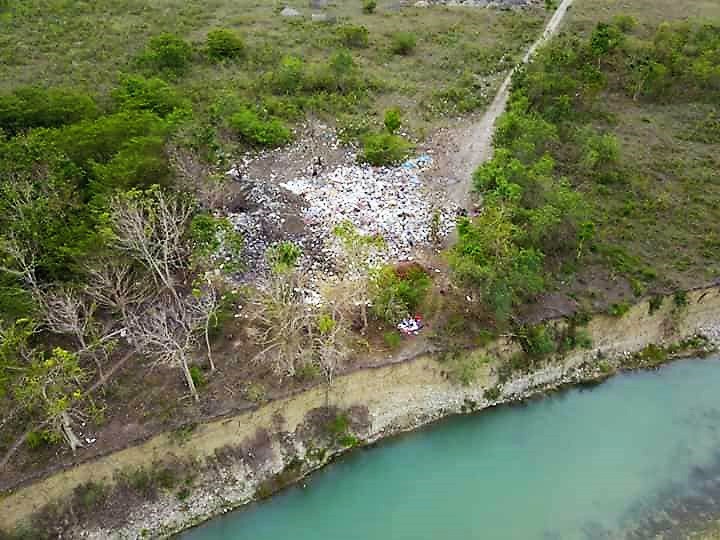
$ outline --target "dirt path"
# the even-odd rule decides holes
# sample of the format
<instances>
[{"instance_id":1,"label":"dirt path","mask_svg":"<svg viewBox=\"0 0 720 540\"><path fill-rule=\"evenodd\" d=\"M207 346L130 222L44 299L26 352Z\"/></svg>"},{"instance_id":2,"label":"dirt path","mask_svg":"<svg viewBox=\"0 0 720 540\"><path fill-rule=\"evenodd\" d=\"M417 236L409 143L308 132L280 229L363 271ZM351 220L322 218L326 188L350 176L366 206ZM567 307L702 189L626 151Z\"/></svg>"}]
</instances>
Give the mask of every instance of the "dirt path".
<instances>
[{"instance_id":1,"label":"dirt path","mask_svg":"<svg viewBox=\"0 0 720 540\"><path fill-rule=\"evenodd\" d=\"M503 82L493 101L478 123L474 123L463 129L457 137L460 145L457 151L452 154L450 166L456 180L448 184L447 193L450 200L467 209L472 205L470 195L472 174L477 167L492 156L492 141L496 119L504 112L509 97L512 76L515 70L512 70ZM532 44L521 62L526 64L541 45L556 33L574 0L563 0L547 24L541 37Z\"/></svg>"}]
</instances>

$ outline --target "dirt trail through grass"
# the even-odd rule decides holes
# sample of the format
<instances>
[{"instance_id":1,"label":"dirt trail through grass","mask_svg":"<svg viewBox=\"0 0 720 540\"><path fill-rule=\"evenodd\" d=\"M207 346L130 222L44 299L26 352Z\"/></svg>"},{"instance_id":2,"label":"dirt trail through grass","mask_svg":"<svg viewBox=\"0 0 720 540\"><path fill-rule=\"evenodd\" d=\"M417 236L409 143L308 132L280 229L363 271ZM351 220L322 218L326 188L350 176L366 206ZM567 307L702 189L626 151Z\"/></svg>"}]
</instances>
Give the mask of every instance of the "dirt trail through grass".
<instances>
[{"instance_id":1,"label":"dirt trail through grass","mask_svg":"<svg viewBox=\"0 0 720 540\"><path fill-rule=\"evenodd\" d=\"M454 202L461 206L469 209L471 205L470 192L472 184L472 174L477 167L492 156L492 144L495 122L504 111L509 97L512 76L515 70L512 70L504 80L490 106L479 121L464 128L457 138L460 146L452 159L454 165L451 169L455 174L456 182L449 185L448 190L448 197ZM540 46L557 32L574 0L563 0L547 24L542 34L528 50L521 63L527 63Z\"/></svg>"}]
</instances>

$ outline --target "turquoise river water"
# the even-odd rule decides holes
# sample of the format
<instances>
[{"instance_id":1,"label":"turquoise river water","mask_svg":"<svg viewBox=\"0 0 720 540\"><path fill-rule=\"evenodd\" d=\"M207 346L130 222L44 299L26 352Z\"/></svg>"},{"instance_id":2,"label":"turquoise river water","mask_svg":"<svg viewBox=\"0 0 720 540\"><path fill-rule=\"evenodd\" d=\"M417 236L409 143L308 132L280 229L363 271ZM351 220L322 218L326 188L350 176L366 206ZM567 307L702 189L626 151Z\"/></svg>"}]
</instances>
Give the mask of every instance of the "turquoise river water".
<instances>
[{"instance_id":1,"label":"turquoise river water","mask_svg":"<svg viewBox=\"0 0 720 540\"><path fill-rule=\"evenodd\" d=\"M292 488L264 502L233 512L181 535L182 540L250 539L255 540L470 540L652 538L661 533L664 538L686 538L684 527L718 511L720 486L720 358L679 361L660 370L620 375L598 386L571 389L519 405L503 406L471 415L451 418L419 431L351 453Z\"/></svg>"}]
</instances>

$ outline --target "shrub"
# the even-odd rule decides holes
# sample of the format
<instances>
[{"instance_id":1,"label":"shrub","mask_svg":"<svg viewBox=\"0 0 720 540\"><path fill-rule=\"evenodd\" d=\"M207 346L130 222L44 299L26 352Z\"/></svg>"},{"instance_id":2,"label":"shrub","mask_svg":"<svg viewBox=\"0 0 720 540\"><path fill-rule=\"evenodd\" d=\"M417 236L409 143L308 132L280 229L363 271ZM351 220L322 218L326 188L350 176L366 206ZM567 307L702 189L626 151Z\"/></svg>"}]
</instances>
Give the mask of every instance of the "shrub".
<instances>
[{"instance_id":1,"label":"shrub","mask_svg":"<svg viewBox=\"0 0 720 540\"><path fill-rule=\"evenodd\" d=\"M337 29L337 34L339 39L342 44L348 47L359 48L364 48L368 47L369 41L369 31L365 26L348 24L342 26Z\"/></svg>"},{"instance_id":2,"label":"shrub","mask_svg":"<svg viewBox=\"0 0 720 540\"><path fill-rule=\"evenodd\" d=\"M270 74L270 83L274 91L281 94L296 94L302 89L304 82L304 78L305 64L301 58L294 56L287 56L282 59L278 68L274 72Z\"/></svg>"},{"instance_id":3,"label":"shrub","mask_svg":"<svg viewBox=\"0 0 720 540\"><path fill-rule=\"evenodd\" d=\"M395 164L406 158L413 146L407 140L402 137L388 133L379 133L365 136L363 139L363 150L359 157L361 161L377 166Z\"/></svg>"},{"instance_id":4,"label":"shrub","mask_svg":"<svg viewBox=\"0 0 720 540\"><path fill-rule=\"evenodd\" d=\"M178 36L170 33L164 33L152 38L140 58L140 63L155 71L175 75L180 75L187 71L190 64L192 56L192 49L190 44Z\"/></svg>"},{"instance_id":5,"label":"shrub","mask_svg":"<svg viewBox=\"0 0 720 540\"><path fill-rule=\"evenodd\" d=\"M614 303L609 307L608 312L611 316L617 317L621 317L628 312L630 308L630 304L626 302L621 302L619 303Z\"/></svg>"},{"instance_id":6,"label":"shrub","mask_svg":"<svg viewBox=\"0 0 720 540\"><path fill-rule=\"evenodd\" d=\"M394 350L400 347L402 341L402 337L399 332L393 330L393 331L386 332L382 335L385 343L390 349Z\"/></svg>"},{"instance_id":7,"label":"shrub","mask_svg":"<svg viewBox=\"0 0 720 540\"><path fill-rule=\"evenodd\" d=\"M163 80L158 78L146 78L140 75L130 75L122 81L120 87L113 92L113 96L121 109L142 110L150 111L161 117L165 117L177 109L183 107L189 107L188 103L180 97L173 87Z\"/></svg>"},{"instance_id":8,"label":"shrub","mask_svg":"<svg viewBox=\"0 0 720 540\"><path fill-rule=\"evenodd\" d=\"M502 392L500 386L496 384L496 386L486 389L483 394L484 399L491 401L495 401L500 398Z\"/></svg>"},{"instance_id":9,"label":"shrub","mask_svg":"<svg viewBox=\"0 0 720 540\"><path fill-rule=\"evenodd\" d=\"M89 512L97 509L106 502L110 494L110 490L109 486L96 482L91 481L78 485L73 491L73 498L79 507L80 512Z\"/></svg>"},{"instance_id":10,"label":"shrub","mask_svg":"<svg viewBox=\"0 0 720 540\"><path fill-rule=\"evenodd\" d=\"M619 14L614 16L611 23L621 31L625 33L629 32L636 28L638 23L637 19L631 15L623 14Z\"/></svg>"},{"instance_id":11,"label":"shrub","mask_svg":"<svg viewBox=\"0 0 720 540\"><path fill-rule=\"evenodd\" d=\"M387 130L389 134L395 134L401 125L401 114L400 110L396 108L393 108L386 111L384 115L384 125Z\"/></svg>"},{"instance_id":12,"label":"shrub","mask_svg":"<svg viewBox=\"0 0 720 540\"><path fill-rule=\"evenodd\" d=\"M82 120L96 117L98 113L97 105L91 96L74 91L56 88L46 89L35 87L23 87L15 90L11 93L0 96L0 128L12 135L24 130L39 127L57 127L78 122Z\"/></svg>"},{"instance_id":13,"label":"shrub","mask_svg":"<svg viewBox=\"0 0 720 540\"><path fill-rule=\"evenodd\" d=\"M302 254L302 250L300 246L290 241L286 241L275 245L267 250L266 257L273 270L281 273L290 270L296 266Z\"/></svg>"},{"instance_id":14,"label":"shrub","mask_svg":"<svg viewBox=\"0 0 720 540\"><path fill-rule=\"evenodd\" d=\"M243 40L233 31L229 29L214 29L208 33L206 40L206 52L209 58L216 60L220 60L237 58L243 55L245 46Z\"/></svg>"},{"instance_id":15,"label":"shrub","mask_svg":"<svg viewBox=\"0 0 720 540\"><path fill-rule=\"evenodd\" d=\"M115 189L149 188L152 184L165 185L171 177L171 170L164 152L165 146L165 137L153 136L134 138L125 144L121 150L106 163L96 163L91 167L95 177L90 183L91 192L96 195L103 193L108 195Z\"/></svg>"},{"instance_id":16,"label":"shrub","mask_svg":"<svg viewBox=\"0 0 720 540\"><path fill-rule=\"evenodd\" d=\"M292 138L292 133L279 119L273 118L262 118L252 110L248 109L244 109L230 116L230 125L244 141L250 144L267 147L275 147L283 145L289 142Z\"/></svg>"},{"instance_id":17,"label":"shrub","mask_svg":"<svg viewBox=\"0 0 720 540\"><path fill-rule=\"evenodd\" d=\"M245 398L249 401L256 403L260 403L266 400L267 396L267 392L264 386L260 383L251 383L246 387L245 392Z\"/></svg>"},{"instance_id":18,"label":"shrub","mask_svg":"<svg viewBox=\"0 0 720 540\"><path fill-rule=\"evenodd\" d=\"M555 351L557 346L551 329L541 324L538 325L529 325L520 327L516 333L517 339L524 352L529 356L535 358L540 358L548 355Z\"/></svg>"},{"instance_id":19,"label":"shrub","mask_svg":"<svg viewBox=\"0 0 720 540\"><path fill-rule=\"evenodd\" d=\"M649 301L649 314L651 315L660 309L663 303L664 299L663 295L658 294L653 296Z\"/></svg>"},{"instance_id":20,"label":"shrub","mask_svg":"<svg viewBox=\"0 0 720 540\"><path fill-rule=\"evenodd\" d=\"M687 292L683 290L679 290L674 293L673 298L674 303L677 308L681 308L687 306L688 304Z\"/></svg>"},{"instance_id":21,"label":"shrub","mask_svg":"<svg viewBox=\"0 0 720 540\"><path fill-rule=\"evenodd\" d=\"M379 271L372 281L373 296L372 309L377 317L389 323L394 323L411 313L419 306L424 299L431 284L429 276L418 264L402 275L394 268L390 266L385 267Z\"/></svg>"},{"instance_id":22,"label":"shrub","mask_svg":"<svg viewBox=\"0 0 720 540\"><path fill-rule=\"evenodd\" d=\"M371 14L374 13L377 7L377 1L375 0L363 0L362 4L362 8L363 12L367 14Z\"/></svg>"},{"instance_id":23,"label":"shrub","mask_svg":"<svg viewBox=\"0 0 720 540\"><path fill-rule=\"evenodd\" d=\"M201 388L207 384L207 380L205 375L201 368L196 365L192 365L189 369L191 377L194 383L197 388Z\"/></svg>"},{"instance_id":24,"label":"shrub","mask_svg":"<svg viewBox=\"0 0 720 540\"><path fill-rule=\"evenodd\" d=\"M45 430L39 431L31 431L26 438L26 443L30 450L39 450L51 446L57 442L57 439L52 432Z\"/></svg>"},{"instance_id":25,"label":"shrub","mask_svg":"<svg viewBox=\"0 0 720 540\"><path fill-rule=\"evenodd\" d=\"M417 40L415 34L408 32L396 32L392 37L391 50L393 54L402 55L408 55L415 49Z\"/></svg>"}]
</instances>

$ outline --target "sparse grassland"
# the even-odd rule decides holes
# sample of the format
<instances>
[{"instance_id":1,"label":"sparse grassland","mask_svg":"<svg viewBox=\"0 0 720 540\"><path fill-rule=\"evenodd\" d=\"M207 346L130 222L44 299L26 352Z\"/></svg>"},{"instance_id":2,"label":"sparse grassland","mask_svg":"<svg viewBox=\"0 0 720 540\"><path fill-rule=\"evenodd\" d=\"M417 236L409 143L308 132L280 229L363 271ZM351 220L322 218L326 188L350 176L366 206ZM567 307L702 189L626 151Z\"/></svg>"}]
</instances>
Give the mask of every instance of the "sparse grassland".
<instances>
[{"instance_id":1,"label":"sparse grassland","mask_svg":"<svg viewBox=\"0 0 720 540\"><path fill-rule=\"evenodd\" d=\"M4 32L0 38L0 90L7 91L22 85L73 87L106 99L123 74L137 70L137 60L150 39L163 32L175 33L195 46L189 71L172 81L182 95L189 97L200 116L210 115L212 106L222 97L233 96L253 102L267 101L266 107L288 109L285 116L294 116L297 107L333 117L340 112L374 119L379 126L382 111L396 105L405 111L406 127L420 135L444 114L480 109L498 84L500 73L512 66L527 43L535 37L547 12L541 9L507 12L485 9L396 9L381 1L373 13L363 12L360 2L342 2L328 9L337 23L311 22L307 2L286 2L302 11L303 17L286 18L279 15L279 3L242 1L114 0L107 2L61 2L46 0L30 3L11 0L8 7L0 16ZM301 96L269 91L267 82L289 56L300 58L308 68L327 61L333 52L347 47L364 81L356 90L340 96L310 92ZM206 37L217 27L234 31L244 44L242 53L219 62L207 54ZM417 40L402 55L393 53L397 37L411 35Z\"/></svg>"},{"instance_id":2,"label":"sparse grassland","mask_svg":"<svg viewBox=\"0 0 720 540\"><path fill-rule=\"evenodd\" d=\"M597 261L610 267L610 276L624 276L630 282L625 294L641 295L652 289L695 286L715 278L720 272L720 208L717 203L720 192L720 140L713 138L713 127L717 121L718 101L680 96L669 99L637 99L618 90L616 76L610 67L611 88L598 96L596 109L599 113L591 123L595 130L612 133L618 140L622 182L615 184L605 184L584 180L575 173L577 182L590 204L590 212L597 225L597 241L602 245L598 259L588 261L587 266ZM566 29L570 33L588 36L597 23L632 18L636 23L629 32L628 41L651 39L661 24L685 21L698 25L714 23L716 30L720 22L720 3L710 0L679 2L671 0L581 0L569 13ZM581 281L572 287L579 296L607 296L607 291L594 287L593 270L578 268ZM615 287L615 294L621 294L622 285Z\"/></svg>"}]
</instances>

